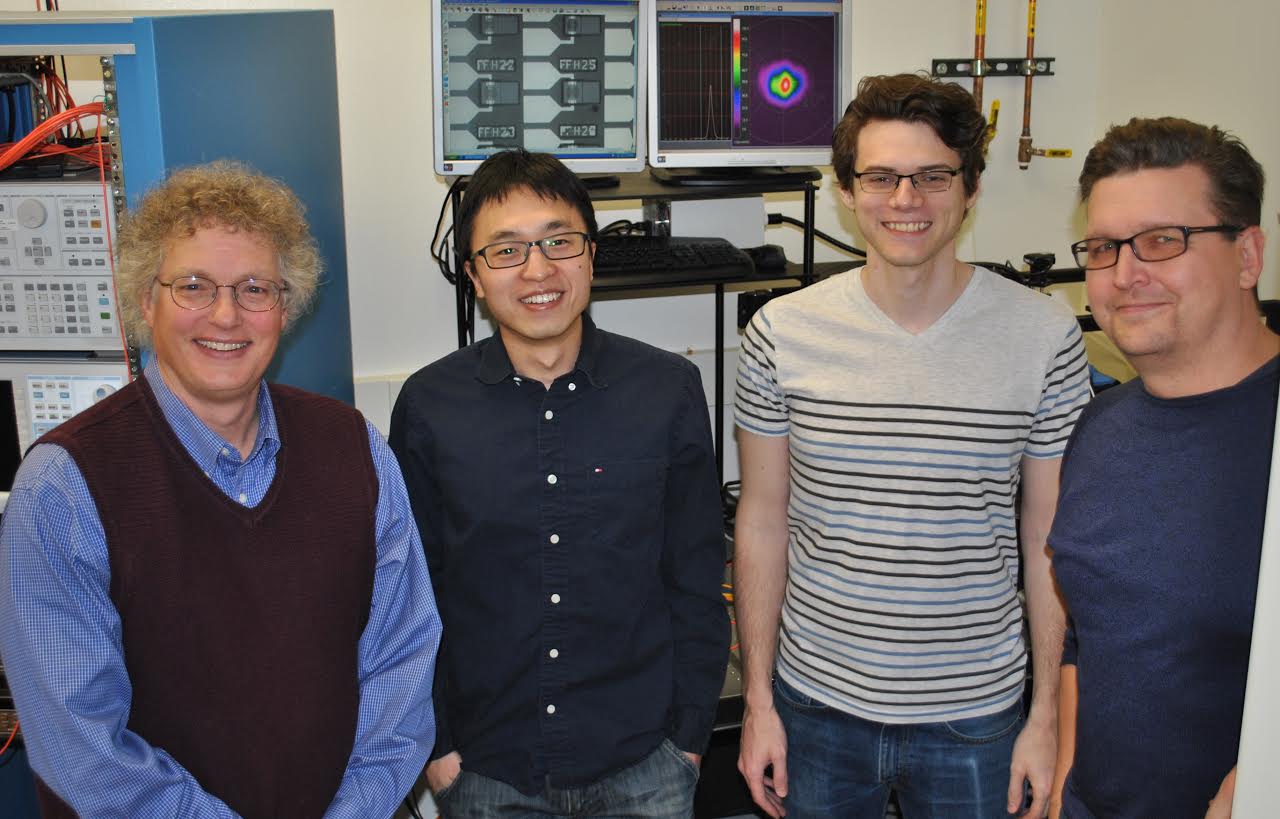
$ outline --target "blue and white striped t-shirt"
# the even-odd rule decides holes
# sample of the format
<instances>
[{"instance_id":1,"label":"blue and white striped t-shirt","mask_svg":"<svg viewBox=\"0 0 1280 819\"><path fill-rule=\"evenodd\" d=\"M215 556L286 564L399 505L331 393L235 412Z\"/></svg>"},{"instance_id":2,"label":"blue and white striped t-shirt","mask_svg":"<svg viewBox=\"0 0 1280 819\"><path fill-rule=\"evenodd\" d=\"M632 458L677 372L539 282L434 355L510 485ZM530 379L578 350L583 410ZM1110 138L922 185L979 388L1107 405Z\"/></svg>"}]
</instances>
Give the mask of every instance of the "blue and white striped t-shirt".
<instances>
[{"instance_id":1,"label":"blue and white striped t-shirt","mask_svg":"<svg viewBox=\"0 0 1280 819\"><path fill-rule=\"evenodd\" d=\"M735 413L737 426L763 436L789 435L791 472L788 516L791 543L776 670L790 685L840 710L883 723L933 722L994 713L1012 705L1022 694L1027 656L1017 587L1019 558L1015 503L1023 458L1059 459L1078 414L1091 396L1081 332L1069 308L978 267L960 298L930 327L915 335L898 326L869 299L855 270L771 302L759 311L746 331L739 359Z\"/></svg>"}]
</instances>

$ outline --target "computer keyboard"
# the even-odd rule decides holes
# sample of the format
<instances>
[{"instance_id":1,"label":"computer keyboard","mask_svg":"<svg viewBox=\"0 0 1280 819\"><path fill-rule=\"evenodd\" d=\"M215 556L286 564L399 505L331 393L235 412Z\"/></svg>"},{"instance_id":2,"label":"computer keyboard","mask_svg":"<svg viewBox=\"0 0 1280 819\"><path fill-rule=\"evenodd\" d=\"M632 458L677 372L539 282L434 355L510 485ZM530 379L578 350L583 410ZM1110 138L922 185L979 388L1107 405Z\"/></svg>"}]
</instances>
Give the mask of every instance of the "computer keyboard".
<instances>
[{"instance_id":1,"label":"computer keyboard","mask_svg":"<svg viewBox=\"0 0 1280 819\"><path fill-rule=\"evenodd\" d=\"M753 263L746 253L726 240L719 238L640 236L607 234L598 237L593 269L597 279L638 276L654 279L654 284L666 280L685 282L706 282L711 283L749 277L754 273Z\"/></svg>"}]
</instances>

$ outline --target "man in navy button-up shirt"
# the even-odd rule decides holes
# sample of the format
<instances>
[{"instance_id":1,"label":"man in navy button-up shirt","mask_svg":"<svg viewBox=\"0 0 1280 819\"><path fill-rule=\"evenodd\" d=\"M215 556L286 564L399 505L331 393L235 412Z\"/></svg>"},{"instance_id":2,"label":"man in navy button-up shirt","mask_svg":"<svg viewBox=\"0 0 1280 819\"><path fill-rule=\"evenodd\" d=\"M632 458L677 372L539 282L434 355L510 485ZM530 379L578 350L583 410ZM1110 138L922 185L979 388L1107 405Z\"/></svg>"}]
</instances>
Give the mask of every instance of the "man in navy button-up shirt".
<instances>
[{"instance_id":1,"label":"man in navy button-up shirt","mask_svg":"<svg viewBox=\"0 0 1280 819\"><path fill-rule=\"evenodd\" d=\"M584 313L590 293L596 224L589 196L577 178L553 157L520 151L500 154L484 163L469 183L459 214L458 241L469 277L498 325L498 334L425 367L405 384L393 412L390 442L403 467L446 627L434 694L439 736L426 774L445 817L543 812L570 815L690 816L700 757L710 735L727 656L727 617L720 593L725 551L707 406L696 367L680 357L597 329Z\"/></svg>"}]
</instances>

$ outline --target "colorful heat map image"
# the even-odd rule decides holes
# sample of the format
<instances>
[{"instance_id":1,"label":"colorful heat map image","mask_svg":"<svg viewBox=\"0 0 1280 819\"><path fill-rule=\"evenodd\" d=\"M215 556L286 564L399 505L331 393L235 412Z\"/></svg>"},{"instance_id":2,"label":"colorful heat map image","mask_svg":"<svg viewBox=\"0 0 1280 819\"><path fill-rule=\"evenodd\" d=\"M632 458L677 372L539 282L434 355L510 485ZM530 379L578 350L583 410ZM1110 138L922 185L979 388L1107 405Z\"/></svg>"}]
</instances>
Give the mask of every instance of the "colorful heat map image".
<instances>
[{"instance_id":1,"label":"colorful heat map image","mask_svg":"<svg viewBox=\"0 0 1280 819\"><path fill-rule=\"evenodd\" d=\"M786 109L800 103L804 98L808 85L807 73L804 68L789 60L782 60L764 67L757 75L758 88L764 100L776 107Z\"/></svg>"},{"instance_id":2,"label":"colorful heat map image","mask_svg":"<svg viewBox=\"0 0 1280 819\"><path fill-rule=\"evenodd\" d=\"M776 16L760 17L745 15L735 21L732 120L735 144L758 146L823 146L829 144L833 121L833 113L837 113L836 49L818 45L836 42L835 20L829 16Z\"/></svg>"}]
</instances>

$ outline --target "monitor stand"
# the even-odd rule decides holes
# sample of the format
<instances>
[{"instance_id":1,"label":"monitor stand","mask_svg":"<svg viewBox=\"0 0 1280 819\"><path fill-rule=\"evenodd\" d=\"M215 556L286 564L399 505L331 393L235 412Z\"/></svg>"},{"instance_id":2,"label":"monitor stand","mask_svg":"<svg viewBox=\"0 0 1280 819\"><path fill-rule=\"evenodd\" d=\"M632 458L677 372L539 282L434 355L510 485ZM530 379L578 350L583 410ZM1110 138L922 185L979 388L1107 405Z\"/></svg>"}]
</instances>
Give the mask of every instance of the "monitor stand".
<instances>
[{"instance_id":1,"label":"monitor stand","mask_svg":"<svg viewBox=\"0 0 1280 819\"><path fill-rule=\"evenodd\" d=\"M580 174L579 178L586 188L590 190L606 188L611 188L620 186L620 180L619 176L611 174Z\"/></svg>"},{"instance_id":2,"label":"monitor stand","mask_svg":"<svg viewBox=\"0 0 1280 819\"><path fill-rule=\"evenodd\" d=\"M650 168L650 175L661 184L673 186L718 186L787 184L819 181L823 174L816 168L809 166L755 166L751 167L701 167L679 168Z\"/></svg>"}]
</instances>

